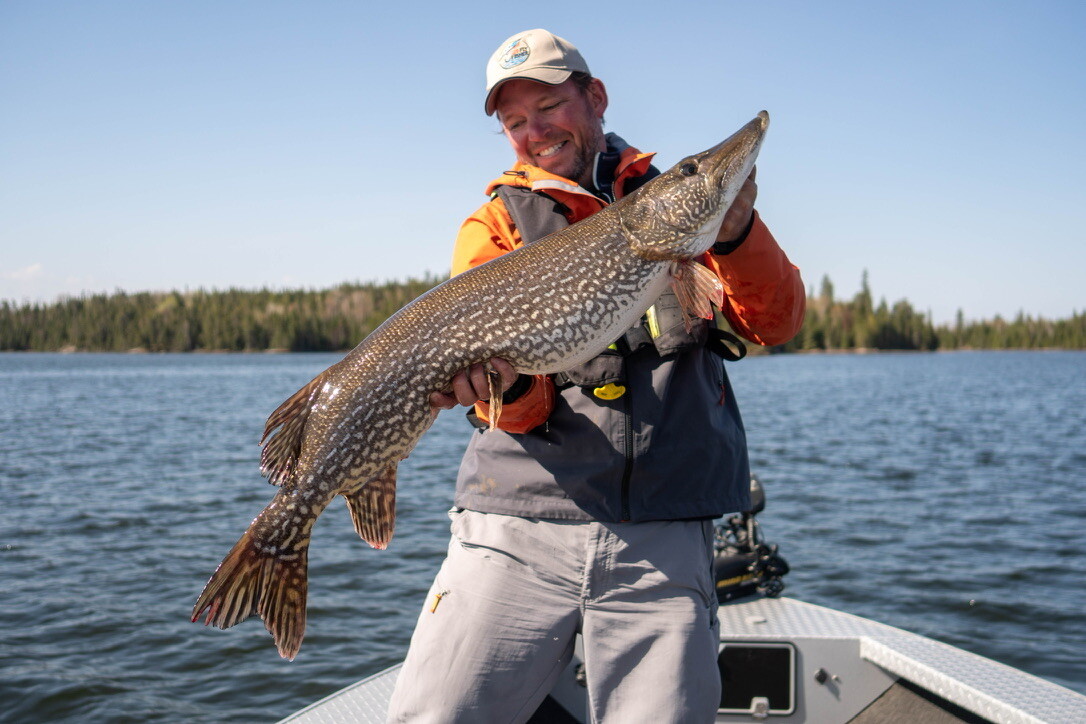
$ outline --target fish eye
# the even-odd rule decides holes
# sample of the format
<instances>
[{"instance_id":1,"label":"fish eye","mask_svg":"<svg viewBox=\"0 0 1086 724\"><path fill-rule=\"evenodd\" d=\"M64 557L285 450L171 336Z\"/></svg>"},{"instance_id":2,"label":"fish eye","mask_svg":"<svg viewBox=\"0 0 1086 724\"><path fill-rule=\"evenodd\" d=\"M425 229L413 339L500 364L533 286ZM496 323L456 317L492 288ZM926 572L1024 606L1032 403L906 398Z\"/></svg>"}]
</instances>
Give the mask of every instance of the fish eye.
<instances>
[{"instance_id":1,"label":"fish eye","mask_svg":"<svg viewBox=\"0 0 1086 724\"><path fill-rule=\"evenodd\" d=\"M688 162L681 165L679 169L680 173L685 176L692 176L697 172L698 168L696 164L692 162Z\"/></svg>"}]
</instances>

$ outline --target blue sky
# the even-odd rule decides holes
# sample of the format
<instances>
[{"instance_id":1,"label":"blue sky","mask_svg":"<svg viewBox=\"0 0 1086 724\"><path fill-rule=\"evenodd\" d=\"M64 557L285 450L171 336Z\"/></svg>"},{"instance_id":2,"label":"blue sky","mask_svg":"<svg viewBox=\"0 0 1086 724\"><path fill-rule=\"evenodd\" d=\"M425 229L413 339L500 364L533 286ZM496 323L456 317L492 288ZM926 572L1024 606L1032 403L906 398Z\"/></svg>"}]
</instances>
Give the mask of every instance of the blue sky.
<instances>
[{"instance_id":1,"label":"blue sky","mask_svg":"<svg viewBox=\"0 0 1086 724\"><path fill-rule=\"evenodd\" d=\"M2 0L0 9L0 300L46 300L88 292L271 286L320 288L346 281L378 281L447 272L453 238L462 219L484 200L482 189L511 162L511 151L482 109L484 60L502 39L520 30L544 26L578 45L612 99L606 126L667 165L719 141L764 107L773 119L759 163L759 209L811 288L828 274L842 298L856 292L865 268L877 298L903 299L947 322L960 307L969 319L1029 314L1063 318L1086 307L1086 7L1075 2L707 2L552 3L125 2Z\"/></svg>"}]
</instances>

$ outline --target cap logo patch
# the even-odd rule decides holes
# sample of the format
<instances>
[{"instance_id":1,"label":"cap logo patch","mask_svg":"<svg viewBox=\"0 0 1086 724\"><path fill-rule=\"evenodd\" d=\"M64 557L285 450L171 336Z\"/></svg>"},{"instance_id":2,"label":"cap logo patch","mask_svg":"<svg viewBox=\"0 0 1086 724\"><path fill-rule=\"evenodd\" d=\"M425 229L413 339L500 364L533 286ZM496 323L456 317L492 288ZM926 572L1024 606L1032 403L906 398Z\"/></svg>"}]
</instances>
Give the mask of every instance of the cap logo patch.
<instances>
[{"instance_id":1,"label":"cap logo patch","mask_svg":"<svg viewBox=\"0 0 1086 724\"><path fill-rule=\"evenodd\" d=\"M528 58L531 51L525 39L519 38L511 43L505 50L499 60L499 64L502 68L507 69L517 66L525 62Z\"/></svg>"}]
</instances>

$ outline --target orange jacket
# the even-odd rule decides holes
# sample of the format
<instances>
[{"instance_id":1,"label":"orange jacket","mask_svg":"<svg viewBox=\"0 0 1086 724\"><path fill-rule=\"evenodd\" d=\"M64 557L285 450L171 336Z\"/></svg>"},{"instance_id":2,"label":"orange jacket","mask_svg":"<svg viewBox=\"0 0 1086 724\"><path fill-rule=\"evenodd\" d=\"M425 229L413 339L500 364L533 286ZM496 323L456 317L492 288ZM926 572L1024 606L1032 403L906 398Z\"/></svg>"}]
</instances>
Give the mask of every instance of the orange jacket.
<instances>
[{"instance_id":1,"label":"orange jacket","mask_svg":"<svg viewBox=\"0 0 1086 724\"><path fill-rule=\"evenodd\" d=\"M799 331L804 317L806 297L799 270L789 261L756 211L755 218L747 239L726 257L707 253L700 260L722 280L725 293L723 313L735 332L746 339L761 345L783 344ZM605 207L607 203L573 182L519 161L512 169L490 183L486 191L492 198L462 223L454 248L451 273L455 275L522 246L523 241L502 200L493 193L502 184L530 188L554 198L570 210L565 214L572 225ZM498 426L507 432L524 433L543 423L553 407L554 396L553 381L541 375L521 397L503 405ZM648 170L653 154L644 154L628 147L621 155L614 185L616 197L621 199L624 180L642 175ZM489 404L479 402L475 410L481 419L488 421Z\"/></svg>"}]
</instances>

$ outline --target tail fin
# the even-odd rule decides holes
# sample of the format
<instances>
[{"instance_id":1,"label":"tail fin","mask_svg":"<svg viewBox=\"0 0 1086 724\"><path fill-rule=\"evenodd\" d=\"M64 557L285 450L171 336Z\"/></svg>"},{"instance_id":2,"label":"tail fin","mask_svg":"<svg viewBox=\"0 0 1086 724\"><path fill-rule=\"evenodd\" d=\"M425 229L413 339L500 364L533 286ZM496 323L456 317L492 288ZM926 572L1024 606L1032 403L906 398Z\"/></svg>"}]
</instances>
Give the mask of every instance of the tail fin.
<instances>
[{"instance_id":1,"label":"tail fin","mask_svg":"<svg viewBox=\"0 0 1086 724\"><path fill-rule=\"evenodd\" d=\"M279 655L292 661L298 653L305 631L306 615L308 546L291 551L287 557L270 556L256 548L250 530L246 532L223 560L204 588L193 609L192 621L196 622L206 611L205 624L227 629L255 614L261 615L267 629L274 637Z\"/></svg>"}]
</instances>

